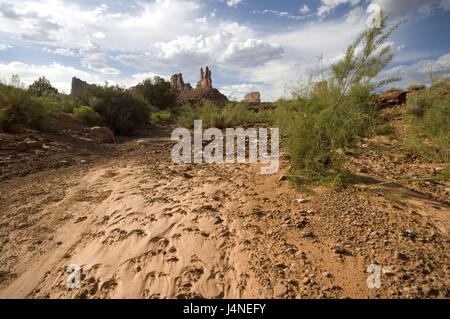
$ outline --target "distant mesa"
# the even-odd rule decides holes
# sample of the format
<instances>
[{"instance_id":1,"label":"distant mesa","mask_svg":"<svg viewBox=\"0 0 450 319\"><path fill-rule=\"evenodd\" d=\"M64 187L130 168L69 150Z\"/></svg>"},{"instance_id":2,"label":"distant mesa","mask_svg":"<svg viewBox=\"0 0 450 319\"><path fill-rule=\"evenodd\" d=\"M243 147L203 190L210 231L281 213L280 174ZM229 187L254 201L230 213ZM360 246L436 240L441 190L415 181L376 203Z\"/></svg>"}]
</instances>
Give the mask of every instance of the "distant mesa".
<instances>
[{"instance_id":1,"label":"distant mesa","mask_svg":"<svg viewBox=\"0 0 450 319\"><path fill-rule=\"evenodd\" d=\"M85 90L89 85L88 83L82 80L75 77L72 78L71 91L71 95L74 95Z\"/></svg>"},{"instance_id":2,"label":"distant mesa","mask_svg":"<svg viewBox=\"0 0 450 319\"><path fill-rule=\"evenodd\" d=\"M261 101L260 96L260 92L253 92L246 94L244 98L244 102L251 103L260 103Z\"/></svg>"},{"instance_id":3,"label":"distant mesa","mask_svg":"<svg viewBox=\"0 0 450 319\"><path fill-rule=\"evenodd\" d=\"M181 72L180 74L175 74L171 76L170 82L172 89L174 89L176 92L184 90L191 90L192 88L190 84L191 83L184 83Z\"/></svg>"},{"instance_id":4,"label":"distant mesa","mask_svg":"<svg viewBox=\"0 0 450 319\"><path fill-rule=\"evenodd\" d=\"M211 71L210 71L209 67L206 67L205 72L202 67L200 70L200 80L197 84L194 90L190 84L191 83L184 83L183 78L181 73L172 75L170 82L172 88L177 94L177 104L191 103L195 104L203 100L209 100L215 103L220 105L224 105L228 101L227 97L218 91L217 89L213 88L212 83Z\"/></svg>"}]
</instances>

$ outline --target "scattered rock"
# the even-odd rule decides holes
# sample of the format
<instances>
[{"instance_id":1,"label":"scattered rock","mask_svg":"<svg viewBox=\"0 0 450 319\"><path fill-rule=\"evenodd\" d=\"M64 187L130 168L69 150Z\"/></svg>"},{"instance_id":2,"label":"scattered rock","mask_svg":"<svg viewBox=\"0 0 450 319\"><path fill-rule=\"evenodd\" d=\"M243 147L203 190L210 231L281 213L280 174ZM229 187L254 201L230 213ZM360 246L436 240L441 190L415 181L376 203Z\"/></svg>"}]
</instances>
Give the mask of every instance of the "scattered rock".
<instances>
[{"instance_id":1,"label":"scattered rock","mask_svg":"<svg viewBox=\"0 0 450 319\"><path fill-rule=\"evenodd\" d=\"M401 91L394 91L388 92L381 94L378 98L378 103L379 103L381 107L386 107L399 105L403 105L406 101L406 96L407 92L403 91L399 90Z\"/></svg>"},{"instance_id":2,"label":"scattered rock","mask_svg":"<svg viewBox=\"0 0 450 319\"><path fill-rule=\"evenodd\" d=\"M301 203L306 203L310 201L309 199L308 199L299 198L295 200L296 202Z\"/></svg>"},{"instance_id":3,"label":"scattered rock","mask_svg":"<svg viewBox=\"0 0 450 319\"><path fill-rule=\"evenodd\" d=\"M246 94L244 98L244 101L248 103L260 103L261 101L260 97L260 93L258 92L253 92Z\"/></svg>"},{"instance_id":4,"label":"scattered rock","mask_svg":"<svg viewBox=\"0 0 450 319\"><path fill-rule=\"evenodd\" d=\"M342 246L338 244L334 244L333 246L332 244L332 248L336 253L341 254L345 253L346 251Z\"/></svg>"},{"instance_id":5,"label":"scattered rock","mask_svg":"<svg viewBox=\"0 0 450 319\"><path fill-rule=\"evenodd\" d=\"M395 272L392 267L388 266L384 266L383 269L383 273L388 276L392 276L395 275Z\"/></svg>"}]
</instances>

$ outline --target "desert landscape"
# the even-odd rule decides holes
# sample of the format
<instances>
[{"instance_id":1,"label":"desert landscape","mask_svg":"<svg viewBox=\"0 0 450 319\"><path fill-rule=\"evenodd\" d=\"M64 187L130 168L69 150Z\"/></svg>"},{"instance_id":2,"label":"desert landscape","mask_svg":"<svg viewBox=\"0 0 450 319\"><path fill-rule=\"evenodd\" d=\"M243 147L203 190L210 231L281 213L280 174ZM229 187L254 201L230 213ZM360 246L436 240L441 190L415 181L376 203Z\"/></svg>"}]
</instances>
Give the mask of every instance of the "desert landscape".
<instances>
[{"instance_id":1,"label":"desert landscape","mask_svg":"<svg viewBox=\"0 0 450 319\"><path fill-rule=\"evenodd\" d=\"M247 90L240 100L228 96L215 86L221 68L198 65L196 85L185 83L181 69L169 77L149 76L131 86L92 83L75 75L71 77L70 94L60 93L44 75L26 86L17 74L1 74L12 78L0 84L0 299L7 299L136 299L448 299L450 283L450 82L447 74L430 72L430 83L411 83L406 87L393 87L400 80L392 77L377 82L382 70L394 59L388 39L405 21L393 21L381 11L379 23L365 28L342 56L320 77L296 84L288 97L271 100L264 99L264 91ZM172 136L174 130L180 127L194 133L194 120L201 120L205 128L218 128L226 137L229 128L280 128L279 170L274 174L260 174L266 164L249 159L250 137L245 142L246 157L243 163L173 162L173 148L180 141Z\"/></svg>"}]
</instances>

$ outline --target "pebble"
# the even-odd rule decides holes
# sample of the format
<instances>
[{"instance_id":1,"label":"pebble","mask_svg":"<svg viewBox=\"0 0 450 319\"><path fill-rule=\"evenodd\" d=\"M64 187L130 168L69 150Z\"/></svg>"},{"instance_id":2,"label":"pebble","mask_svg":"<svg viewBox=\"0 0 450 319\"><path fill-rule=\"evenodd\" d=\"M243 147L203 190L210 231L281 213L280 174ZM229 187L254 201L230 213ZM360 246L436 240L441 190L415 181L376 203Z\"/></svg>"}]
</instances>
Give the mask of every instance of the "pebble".
<instances>
[{"instance_id":1,"label":"pebble","mask_svg":"<svg viewBox=\"0 0 450 319\"><path fill-rule=\"evenodd\" d=\"M300 198L295 200L295 201L299 203L306 203L310 201L311 200L307 199Z\"/></svg>"},{"instance_id":2,"label":"pebble","mask_svg":"<svg viewBox=\"0 0 450 319\"><path fill-rule=\"evenodd\" d=\"M210 219L213 223L217 225L218 224L222 223L224 221L219 217L220 218L216 217L214 217Z\"/></svg>"},{"instance_id":3,"label":"pebble","mask_svg":"<svg viewBox=\"0 0 450 319\"><path fill-rule=\"evenodd\" d=\"M383 273L388 276L392 276L396 273L395 272L392 268L393 267L388 266L384 266L383 269Z\"/></svg>"},{"instance_id":4,"label":"pebble","mask_svg":"<svg viewBox=\"0 0 450 319\"><path fill-rule=\"evenodd\" d=\"M325 272L322 273L323 277L330 278L331 276L331 274L330 273L325 271Z\"/></svg>"},{"instance_id":5,"label":"pebble","mask_svg":"<svg viewBox=\"0 0 450 319\"><path fill-rule=\"evenodd\" d=\"M80 164L85 165L89 164L90 162L87 160L82 160L81 159Z\"/></svg>"},{"instance_id":6,"label":"pebble","mask_svg":"<svg viewBox=\"0 0 450 319\"><path fill-rule=\"evenodd\" d=\"M305 232L301 232L301 236L304 237L313 237L313 233L309 231L303 231Z\"/></svg>"}]
</instances>

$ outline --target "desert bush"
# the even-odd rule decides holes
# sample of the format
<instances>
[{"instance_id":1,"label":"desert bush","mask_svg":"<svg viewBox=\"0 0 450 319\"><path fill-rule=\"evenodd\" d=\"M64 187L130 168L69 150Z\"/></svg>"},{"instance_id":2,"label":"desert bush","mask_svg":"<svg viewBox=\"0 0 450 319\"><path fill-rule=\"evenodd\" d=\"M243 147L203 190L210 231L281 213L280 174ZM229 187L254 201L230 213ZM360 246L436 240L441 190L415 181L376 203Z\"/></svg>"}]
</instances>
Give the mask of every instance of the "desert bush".
<instances>
[{"instance_id":1,"label":"desert bush","mask_svg":"<svg viewBox=\"0 0 450 319\"><path fill-rule=\"evenodd\" d=\"M350 175L343 166L346 151L356 147L361 138L368 135L372 126L377 123L378 114L374 92L379 87L398 80L394 78L388 79L376 83L374 79L393 58L390 46L385 42L402 21L388 29L386 16L382 15L380 28L375 27L369 28L360 34L354 42L349 46L343 59L331 66L331 74L327 76L327 88L314 93L314 86L311 80L302 83L292 90L293 100L280 100L275 103L277 107L273 112L275 122L285 136L282 145L289 152L292 162L291 175L296 177L292 180L297 183L304 181L326 181L338 188L342 187L351 180Z\"/></svg>"},{"instance_id":2,"label":"desert bush","mask_svg":"<svg viewBox=\"0 0 450 319\"><path fill-rule=\"evenodd\" d=\"M149 116L149 123L152 125L156 125L163 122L167 122L171 120L172 118L172 112L170 111L165 111L155 110L151 110Z\"/></svg>"},{"instance_id":3,"label":"desert bush","mask_svg":"<svg viewBox=\"0 0 450 319\"><path fill-rule=\"evenodd\" d=\"M410 84L407 88L408 91L414 91L423 90L427 87L423 84L419 84L419 83L414 82Z\"/></svg>"},{"instance_id":4,"label":"desert bush","mask_svg":"<svg viewBox=\"0 0 450 319\"><path fill-rule=\"evenodd\" d=\"M73 109L74 117L81 122L88 124L94 124L100 120L100 116L95 110L88 106L81 106Z\"/></svg>"},{"instance_id":5,"label":"desert bush","mask_svg":"<svg viewBox=\"0 0 450 319\"><path fill-rule=\"evenodd\" d=\"M28 92L15 82L15 85L3 85L0 91L0 105L4 112L10 120L10 122L24 122L36 128L43 128L43 121L47 116L51 115L55 104L43 103L43 101L39 98L31 96ZM17 78L15 78L15 81L21 81Z\"/></svg>"},{"instance_id":6,"label":"desert bush","mask_svg":"<svg viewBox=\"0 0 450 319\"><path fill-rule=\"evenodd\" d=\"M422 117L429 108L430 108L434 98L433 97L434 93L432 91L422 90L421 91L417 91L410 95L407 100L408 109L408 113L418 117Z\"/></svg>"},{"instance_id":7,"label":"desert bush","mask_svg":"<svg viewBox=\"0 0 450 319\"><path fill-rule=\"evenodd\" d=\"M132 95L128 90L119 86L108 86L106 83L104 86L92 85L88 86L86 90L77 94L76 98L78 105L86 105L98 112L101 116L117 134L129 134L138 126L148 121L149 107L142 97Z\"/></svg>"},{"instance_id":8,"label":"desert bush","mask_svg":"<svg viewBox=\"0 0 450 319\"><path fill-rule=\"evenodd\" d=\"M203 127L207 128L211 127L222 128L244 126L250 123L254 123L269 122L272 118L269 111L261 111L257 113L255 111L248 109L249 105L244 102L238 102L234 101L228 103L223 107L218 106L210 101L203 101L202 103L195 105L187 104L174 111L177 126L192 128L194 124L194 120L203 120Z\"/></svg>"},{"instance_id":9,"label":"desert bush","mask_svg":"<svg viewBox=\"0 0 450 319\"><path fill-rule=\"evenodd\" d=\"M394 87L387 89L383 91L383 94L388 93L395 92L399 92L404 91L400 88Z\"/></svg>"},{"instance_id":10,"label":"desert bush","mask_svg":"<svg viewBox=\"0 0 450 319\"><path fill-rule=\"evenodd\" d=\"M143 96L148 103L162 110L167 109L175 105L176 98L176 94L171 87L170 83L162 78L156 76L153 80L149 78L140 83L136 86L136 90L137 94Z\"/></svg>"},{"instance_id":11,"label":"desert bush","mask_svg":"<svg viewBox=\"0 0 450 319\"><path fill-rule=\"evenodd\" d=\"M7 126L11 121L11 119L9 115L6 111L7 110L0 109L0 132L6 130Z\"/></svg>"},{"instance_id":12,"label":"desert bush","mask_svg":"<svg viewBox=\"0 0 450 319\"><path fill-rule=\"evenodd\" d=\"M406 119L409 123L405 145L407 153L421 156L432 160L436 160L446 162L450 160L450 98L435 98L427 100L428 106L422 114L418 115L413 113L409 115Z\"/></svg>"},{"instance_id":13,"label":"desert bush","mask_svg":"<svg viewBox=\"0 0 450 319\"><path fill-rule=\"evenodd\" d=\"M57 88L52 87L49 80L48 81L45 77L41 77L28 87L28 93L29 91L32 95L40 97L44 95L51 94L57 94L58 92Z\"/></svg>"}]
</instances>

